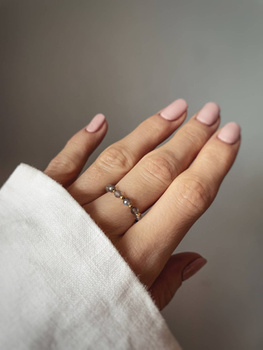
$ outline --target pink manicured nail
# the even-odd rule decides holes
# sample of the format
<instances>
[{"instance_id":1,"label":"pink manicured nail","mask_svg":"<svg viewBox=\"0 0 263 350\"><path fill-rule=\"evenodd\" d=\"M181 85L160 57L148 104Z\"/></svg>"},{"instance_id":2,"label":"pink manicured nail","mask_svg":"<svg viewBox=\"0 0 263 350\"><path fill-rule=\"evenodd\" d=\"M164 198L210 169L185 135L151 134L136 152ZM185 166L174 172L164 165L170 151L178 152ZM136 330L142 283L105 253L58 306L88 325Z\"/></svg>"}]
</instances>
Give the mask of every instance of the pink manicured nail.
<instances>
[{"instance_id":1,"label":"pink manicured nail","mask_svg":"<svg viewBox=\"0 0 263 350\"><path fill-rule=\"evenodd\" d=\"M240 127L237 123L233 122L229 122L231 123L226 124L221 130L218 135L218 138L224 142L229 144L233 144L238 141L238 140L240 137L241 128Z\"/></svg>"},{"instance_id":2,"label":"pink manicured nail","mask_svg":"<svg viewBox=\"0 0 263 350\"><path fill-rule=\"evenodd\" d=\"M187 266L186 267L183 272L183 281L189 278L195 274L198 271L207 263L207 260L201 257L195 260Z\"/></svg>"},{"instance_id":3,"label":"pink manicured nail","mask_svg":"<svg viewBox=\"0 0 263 350\"><path fill-rule=\"evenodd\" d=\"M219 117L220 110L219 106L216 103L210 102L206 104L205 104L201 110L199 112L196 118L196 119L204 124L209 125L210 125L214 124Z\"/></svg>"},{"instance_id":4,"label":"pink manicured nail","mask_svg":"<svg viewBox=\"0 0 263 350\"><path fill-rule=\"evenodd\" d=\"M105 116L104 115L100 113L101 114L97 114L91 121L86 128L86 131L93 133L98 131L103 124L105 120Z\"/></svg>"},{"instance_id":5,"label":"pink manicured nail","mask_svg":"<svg viewBox=\"0 0 263 350\"><path fill-rule=\"evenodd\" d=\"M188 107L186 101L182 99L177 99L165 108L160 114L164 119L171 121L173 121L177 119L185 113Z\"/></svg>"}]
</instances>

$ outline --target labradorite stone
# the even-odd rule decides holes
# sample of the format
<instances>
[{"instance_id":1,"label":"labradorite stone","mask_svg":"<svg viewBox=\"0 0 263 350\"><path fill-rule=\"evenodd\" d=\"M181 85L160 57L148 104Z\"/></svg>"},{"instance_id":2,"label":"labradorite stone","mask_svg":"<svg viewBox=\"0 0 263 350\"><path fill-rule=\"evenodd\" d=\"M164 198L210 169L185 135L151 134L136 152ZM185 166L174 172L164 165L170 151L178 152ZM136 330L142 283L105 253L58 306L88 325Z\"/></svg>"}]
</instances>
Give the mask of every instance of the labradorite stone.
<instances>
[{"instance_id":1,"label":"labradorite stone","mask_svg":"<svg viewBox=\"0 0 263 350\"><path fill-rule=\"evenodd\" d=\"M110 184L106 186L106 192L113 192L115 188L115 186Z\"/></svg>"},{"instance_id":2,"label":"labradorite stone","mask_svg":"<svg viewBox=\"0 0 263 350\"><path fill-rule=\"evenodd\" d=\"M131 203L130 199L126 198L123 199L123 204L127 206L129 206Z\"/></svg>"},{"instance_id":3,"label":"labradorite stone","mask_svg":"<svg viewBox=\"0 0 263 350\"><path fill-rule=\"evenodd\" d=\"M115 197L119 198L122 194L121 191L117 190L114 192Z\"/></svg>"},{"instance_id":4,"label":"labradorite stone","mask_svg":"<svg viewBox=\"0 0 263 350\"><path fill-rule=\"evenodd\" d=\"M133 214L137 214L139 211L139 209L135 207L133 207L132 206L131 211Z\"/></svg>"}]
</instances>

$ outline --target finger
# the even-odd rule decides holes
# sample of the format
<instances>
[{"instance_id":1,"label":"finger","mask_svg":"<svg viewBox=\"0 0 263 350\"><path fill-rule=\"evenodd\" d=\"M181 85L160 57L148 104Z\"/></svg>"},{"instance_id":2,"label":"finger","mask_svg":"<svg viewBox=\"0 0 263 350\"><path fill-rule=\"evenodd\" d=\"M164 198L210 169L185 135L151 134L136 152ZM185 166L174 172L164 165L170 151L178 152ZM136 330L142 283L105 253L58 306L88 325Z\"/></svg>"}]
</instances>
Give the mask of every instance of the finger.
<instances>
[{"instance_id":1,"label":"finger","mask_svg":"<svg viewBox=\"0 0 263 350\"><path fill-rule=\"evenodd\" d=\"M122 253L128 261L135 263L134 269L139 274L144 273L145 284L150 284L163 268L170 256L189 229L211 204L215 197L221 183L235 160L240 144L240 127L235 123L229 123L212 137L203 148L189 169L188 169L177 178L173 182L162 196L140 222L130 228L122 238L121 248L123 249ZM143 271L141 271L142 267L143 262Z\"/></svg>"},{"instance_id":2,"label":"finger","mask_svg":"<svg viewBox=\"0 0 263 350\"><path fill-rule=\"evenodd\" d=\"M185 252L186 253L181 253L171 256L164 268L151 287L149 291L154 301L159 309L162 310L165 306L169 304L173 297L184 281L191 277L196 273L206 264L207 260L202 257L197 253Z\"/></svg>"},{"instance_id":3,"label":"finger","mask_svg":"<svg viewBox=\"0 0 263 350\"><path fill-rule=\"evenodd\" d=\"M49 164L44 172L53 179L61 184L65 187L69 186L73 182L75 181L88 159L88 158L97 147L103 139L107 131L107 123L103 114L97 114L86 128L84 128L74 135L67 143L63 149Z\"/></svg>"},{"instance_id":4,"label":"finger","mask_svg":"<svg viewBox=\"0 0 263 350\"><path fill-rule=\"evenodd\" d=\"M68 190L73 197L82 205L95 199L104 193L106 185L110 183L116 183L147 153L156 147L168 137L182 124L186 117L187 109L187 104L184 100L180 99L175 101L167 107L144 121L131 133L119 141L108 147L88 169L80 177Z\"/></svg>"},{"instance_id":5,"label":"finger","mask_svg":"<svg viewBox=\"0 0 263 350\"><path fill-rule=\"evenodd\" d=\"M195 115L164 145L148 154L125 176L119 181L116 188L122 191L124 196L132 200L132 205L139 208L142 213L153 205L176 177L190 165L200 150L215 131L219 124L219 107L214 103L207 103L199 113ZM134 217L121 202L116 200L113 195L107 194L86 206L85 208L95 221L100 223L102 230L108 235L121 235L134 223ZM207 123L207 118L209 124L204 123L204 118Z\"/></svg>"}]
</instances>

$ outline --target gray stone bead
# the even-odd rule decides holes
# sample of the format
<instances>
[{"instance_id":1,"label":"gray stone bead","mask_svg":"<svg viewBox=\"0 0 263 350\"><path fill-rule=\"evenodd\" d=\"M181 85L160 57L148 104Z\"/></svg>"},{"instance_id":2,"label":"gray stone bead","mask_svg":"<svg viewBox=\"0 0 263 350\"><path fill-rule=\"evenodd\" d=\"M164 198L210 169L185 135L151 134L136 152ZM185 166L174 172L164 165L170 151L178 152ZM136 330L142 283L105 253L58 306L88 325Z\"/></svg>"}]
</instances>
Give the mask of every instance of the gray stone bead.
<instances>
[{"instance_id":1,"label":"gray stone bead","mask_svg":"<svg viewBox=\"0 0 263 350\"><path fill-rule=\"evenodd\" d=\"M132 213L135 214L139 213L139 209L135 207L132 207L131 210Z\"/></svg>"},{"instance_id":2,"label":"gray stone bead","mask_svg":"<svg viewBox=\"0 0 263 350\"><path fill-rule=\"evenodd\" d=\"M115 188L115 186L110 184L106 186L106 192L113 192Z\"/></svg>"},{"instance_id":3,"label":"gray stone bead","mask_svg":"<svg viewBox=\"0 0 263 350\"><path fill-rule=\"evenodd\" d=\"M126 198L123 199L123 204L127 206L129 206L131 203L130 199Z\"/></svg>"},{"instance_id":4,"label":"gray stone bead","mask_svg":"<svg viewBox=\"0 0 263 350\"><path fill-rule=\"evenodd\" d=\"M122 194L121 191L117 190L114 192L115 197L119 198Z\"/></svg>"}]
</instances>

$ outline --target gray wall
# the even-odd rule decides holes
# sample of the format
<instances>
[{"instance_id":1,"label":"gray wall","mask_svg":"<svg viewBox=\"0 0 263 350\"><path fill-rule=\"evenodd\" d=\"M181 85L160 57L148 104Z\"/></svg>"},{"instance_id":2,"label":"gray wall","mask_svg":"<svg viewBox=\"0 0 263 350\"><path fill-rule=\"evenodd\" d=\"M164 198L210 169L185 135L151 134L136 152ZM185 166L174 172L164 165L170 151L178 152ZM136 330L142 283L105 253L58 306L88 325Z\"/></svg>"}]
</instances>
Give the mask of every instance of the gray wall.
<instances>
[{"instance_id":1,"label":"gray wall","mask_svg":"<svg viewBox=\"0 0 263 350\"><path fill-rule=\"evenodd\" d=\"M189 116L211 99L221 105L223 123L234 120L242 125L242 147L235 165L226 179L215 203L191 230L180 246L178 251L197 251L209 260L204 270L185 283L163 315L184 349L191 350L203 349L224 350L263 349L263 326L262 226L263 191L262 180L263 166L261 158L262 151L263 33L263 0L189 0L83 1L77 0L65 1L12 0L0 2L0 134L1 184L5 180L19 162L25 162L43 170L49 161L62 147L65 141L75 132L89 122L95 113L101 112L106 115L110 128L107 136L92 159L106 146L128 133L142 120L178 97L183 97L189 102Z\"/></svg>"}]
</instances>

